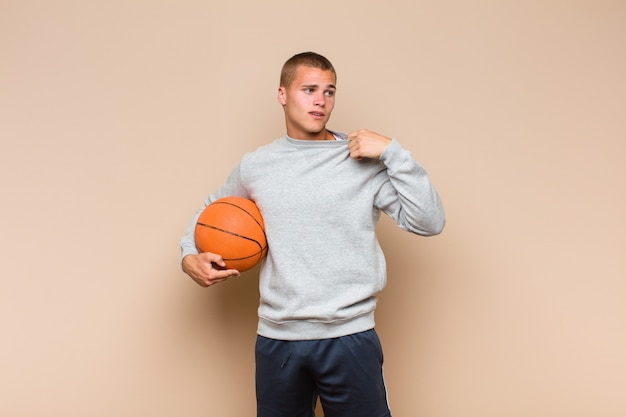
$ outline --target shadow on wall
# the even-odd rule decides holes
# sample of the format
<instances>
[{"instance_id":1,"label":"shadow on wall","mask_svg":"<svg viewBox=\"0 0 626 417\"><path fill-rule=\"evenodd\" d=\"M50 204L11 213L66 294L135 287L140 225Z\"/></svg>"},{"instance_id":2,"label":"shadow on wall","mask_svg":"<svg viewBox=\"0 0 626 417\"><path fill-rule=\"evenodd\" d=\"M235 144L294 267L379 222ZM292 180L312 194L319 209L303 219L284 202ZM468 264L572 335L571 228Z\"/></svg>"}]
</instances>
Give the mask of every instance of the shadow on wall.
<instances>
[{"instance_id":1,"label":"shadow on wall","mask_svg":"<svg viewBox=\"0 0 626 417\"><path fill-rule=\"evenodd\" d=\"M220 324L225 332L239 332L245 330L252 329L251 335L242 335L251 337L256 335L257 317L257 312L259 301L258 279L259 275L259 266L242 273L240 277L232 279L219 287L215 297L216 307L212 312L219 315L217 322Z\"/></svg>"},{"instance_id":2,"label":"shadow on wall","mask_svg":"<svg viewBox=\"0 0 626 417\"><path fill-rule=\"evenodd\" d=\"M211 332L227 338L251 337L256 335L257 311L259 301L258 282L258 266L241 274L241 276L208 288L198 286L194 289L200 294L190 300L191 315L201 322L202 327L209 326ZM252 334L246 334L249 330Z\"/></svg>"},{"instance_id":3,"label":"shadow on wall","mask_svg":"<svg viewBox=\"0 0 626 417\"><path fill-rule=\"evenodd\" d=\"M191 282L193 287L185 298L188 298L186 315L194 332L201 332L193 336L202 340L202 344L210 343L212 349L217 349L219 353L226 354L233 359L240 353L247 355L245 359L253 358L253 345L256 337L257 317L257 312L259 300L258 283L259 269L256 267L241 274L241 276L208 288L203 288Z\"/></svg>"}]
</instances>

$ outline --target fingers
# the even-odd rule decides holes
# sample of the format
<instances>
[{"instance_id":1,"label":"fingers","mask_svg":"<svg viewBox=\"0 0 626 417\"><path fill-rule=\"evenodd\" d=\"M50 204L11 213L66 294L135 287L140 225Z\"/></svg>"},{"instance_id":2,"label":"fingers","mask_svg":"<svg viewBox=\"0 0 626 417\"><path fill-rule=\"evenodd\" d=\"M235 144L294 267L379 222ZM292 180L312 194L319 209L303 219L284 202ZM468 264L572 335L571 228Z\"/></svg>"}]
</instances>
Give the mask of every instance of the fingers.
<instances>
[{"instance_id":1,"label":"fingers","mask_svg":"<svg viewBox=\"0 0 626 417\"><path fill-rule=\"evenodd\" d=\"M224 261L220 255L206 252L194 255L187 255L183 260L183 269L195 282L204 287L208 287L215 284L240 275L239 271L232 269L226 269Z\"/></svg>"},{"instance_id":2,"label":"fingers","mask_svg":"<svg viewBox=\"0 0 626 417\"><path fill-rule=\"evenodd\" d=\"M216 269L211 265L208 270L207 273L202 275L197 278L192 277L198 284L204 287L208 287L222 282L234 277L238 277L240 275L239 271L232 269Z\"/></svg>"},{"instance_id":3,"label":"fingers","mask_svg":"<svg viewBox=\"0 0 626 417\"><path fill-rule=\"evenodd\" d=\"M209 253L199 254L202 261L202 269L200 277L202 281L207 287L226 280L232 277L238 276L240 275L239 271L232 269L227 269L226 264L220 255Z\"/></svg>"},{"instance_id":4,"label":"fingers","mask_svg":"<svg viewBox=\"0 0 626 417\"><path fill-rule=\"evenodd\" d=\"M210 274L209 275L198 280L194 279L198 284L204 287L208 287L225 281L231 278L236 277L240 275L239 271L232 269L214 269L215 272Z\"/></svg>"},{"instance_id":5,"label":"fingers","mask_svg":"<svg viewBox=\"0 0 626 417\"><path fill-rule=\"evenodd\" d=\"M351 157L358 160L365 158L370 158L375 159L379 158L382 153L391 141L391 139L387 137L365 129L362 129L349 133L347 137L349 141L348 147Z\"/></svg>"},{"instance_id":6,"label":"fingers","mask_svg":"<svg viewBox=\"0 0 626 417\"><path fill-rule=\"evenodd\" d=\"M348 147L350 155L353 159L360 160L362 159L360 147L360 145L358 141L352 138L348 144Z\"/></svg>"}]
</instances>

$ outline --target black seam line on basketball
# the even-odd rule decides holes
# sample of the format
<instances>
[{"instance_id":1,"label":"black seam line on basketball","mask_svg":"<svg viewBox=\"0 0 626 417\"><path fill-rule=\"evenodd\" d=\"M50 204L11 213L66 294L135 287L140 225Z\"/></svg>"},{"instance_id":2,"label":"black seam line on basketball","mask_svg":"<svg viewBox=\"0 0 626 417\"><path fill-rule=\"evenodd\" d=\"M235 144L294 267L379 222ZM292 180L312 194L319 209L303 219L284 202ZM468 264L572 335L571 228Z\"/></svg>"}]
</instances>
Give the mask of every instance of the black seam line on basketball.
<instances>
[{"instance_id":1,"label":"black seam line on basketball","mask_svg":"<svg viewBox=\"0 0 626 417\"><path fill-rule=\"evenodd\" d=\"M235 261L246 260L255 257L260 257L260 259L259 260L263 258L264 254L267 250L267 247L265 247L260 250L260 251L246 257L238 258L223 258L224 261Z\"/></svg>"},{"instance_id":2,"label":"black seam line on basketball","mask_svg":"<svg viewBox=\"0 0 626 417\"><path fill-rule=\"evenodd\" d=\"M196 223L201 226L205 227L225 233L230 235L248 240L255 243L261 250L262 251L264 249L260 243L256 240L236 233L209 225L200 222Z\"/></svg>"},{"instance_id":3,"label":"black seam line on basketball","mask_svg":"<svg viewBox=\"0 0 626 417\"><path fill-rule=\"evenodd\" d=\"M260 251L255 253L251 255L245 257L235 258L223 258L224 261L235 261L246 260L255 257L257 257L263 253L263 250Z\"/></svg>"},{"instance_id":4,"label":"black seam line on basketball","mask_svg":"<svg viewBox=\"0 0 626 417\"><path fill-rule=\"evenodd\" d=\"M240 261L249 259L255 257L259 257L259 262L263 257L264 255L267 250L267 247L264 248L260 250L260 251L246 257L238 258L224 258L222 259L226 262L231 261Z\"/></svg>"},{"instance_id":5,"label":"black seam line on basketball","mask_svg":"<svg viewBox=\"0 0 626 417\"><path fill-rule=\"evenodd\" d=\"M237 208L245 213L254 220L261 229L262 230L265 237L266 239L265 229L256 218L256 217L249 212L245 209L240 206L237 205L230 202L224 201L216 201L212 204L223 204L230 205Z\"/></svg>"}]
</instances>

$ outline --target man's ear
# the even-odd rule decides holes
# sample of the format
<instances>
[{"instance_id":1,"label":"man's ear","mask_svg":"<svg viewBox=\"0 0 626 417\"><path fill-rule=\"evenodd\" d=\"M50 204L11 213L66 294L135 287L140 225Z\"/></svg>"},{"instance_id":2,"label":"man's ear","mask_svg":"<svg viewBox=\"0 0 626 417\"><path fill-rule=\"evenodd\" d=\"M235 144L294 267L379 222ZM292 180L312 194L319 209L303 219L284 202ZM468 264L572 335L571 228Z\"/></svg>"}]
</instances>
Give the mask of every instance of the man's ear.
<instances>
[{"instance_id":1,"label":"man's ear","mask_svg":"<svg viewBox=\"0 0 626 417\"><path fill-rule=\"evenodd\" d=\"M285 88L281 86L278 90L278 94L277 98L279 103L283 106L286 105L286 97Z\"/></svg>"}]
</instances>

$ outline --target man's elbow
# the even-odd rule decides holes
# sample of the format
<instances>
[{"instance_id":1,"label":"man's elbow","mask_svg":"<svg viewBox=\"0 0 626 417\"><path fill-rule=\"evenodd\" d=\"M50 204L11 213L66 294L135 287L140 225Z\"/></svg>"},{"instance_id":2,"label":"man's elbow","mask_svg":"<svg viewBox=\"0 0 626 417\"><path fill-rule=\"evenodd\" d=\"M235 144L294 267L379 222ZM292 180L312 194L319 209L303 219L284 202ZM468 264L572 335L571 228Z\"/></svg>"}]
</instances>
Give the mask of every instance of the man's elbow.
<instances>
[{"instance_id":1,"label":"man's elbow","mask_svg":"<svg viewBox=\"0 0 626 417\"><path fill-rule=\"evenodd\" d=\"M423 236L433 236L441 234L443 232L446 222L445 213L441 210L431 214L424 218L424 217L419 220L409 225L406 229Z\"/></svg>"}]
</instances>

